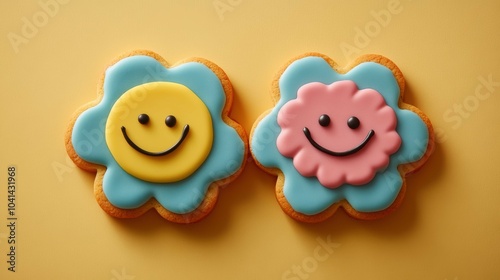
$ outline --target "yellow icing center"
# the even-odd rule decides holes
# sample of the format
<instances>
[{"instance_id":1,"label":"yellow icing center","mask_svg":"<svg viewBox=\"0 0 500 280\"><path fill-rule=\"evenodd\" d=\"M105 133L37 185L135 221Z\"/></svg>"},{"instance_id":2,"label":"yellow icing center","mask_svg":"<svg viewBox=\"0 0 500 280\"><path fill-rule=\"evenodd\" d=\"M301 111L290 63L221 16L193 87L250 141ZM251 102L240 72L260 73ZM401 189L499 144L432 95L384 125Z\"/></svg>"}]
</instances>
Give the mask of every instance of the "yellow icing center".
<instances>
[{"instance_id":1,"label":"yellow icing center","mask_svg":"<svg viewBox=\"0 0 500 280\"><path fill-rule=\"evenodd\" d=\"M161 183L174 182L184 179L196 171L209 155L213 141L213 135L212 120L208 109L199 97L184 85L168 82L154 82L137 86L128 90L114 103L107 120L105 134L106 142L112 155L116 161L125 171L133 176L146 181ZM172 115L175 119L176 124L172 125ZM168 126L165 119L170 116ZM140 114L142 122L138 121ZM147 123L144 116L147 115Z\"/></svg>"}]
</instances>

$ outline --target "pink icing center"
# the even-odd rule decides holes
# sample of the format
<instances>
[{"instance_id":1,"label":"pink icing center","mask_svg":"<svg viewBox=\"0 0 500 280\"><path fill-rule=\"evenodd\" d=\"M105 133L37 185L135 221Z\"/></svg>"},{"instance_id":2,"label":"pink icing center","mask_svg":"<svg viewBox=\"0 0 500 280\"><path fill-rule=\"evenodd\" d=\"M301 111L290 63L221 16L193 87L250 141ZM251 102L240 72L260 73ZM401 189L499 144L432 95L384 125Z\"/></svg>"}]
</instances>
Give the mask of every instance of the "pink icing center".
<instances>
[{"instance_id":1,"label":"pink icing center","mask_svg":"<svg viewBox=\"0 0 500 280\"><path fill-rule=\"evenodd\" d=\"M393 109L387 105L381 94L372 89L358 90L357 85L351 81L339 81L329 85L318 83L310 83L303 86L298 90L297 98L286 103L278 113L278 124L282 129L277 139L277 148L282 155L293 159L293 165L302 176L316 176L321 184L329 188L336 188L346 183L354 185L362 185L368 183L374 178L377 171L385 168L389 163L389 156L397 151L401 144L401 139L395 129L397 124L397 118ZM359 119L359 127L350 128L347 121L353 117ZM321 125L319 121L321 115L327 115L330 120L327 126L323 120Z\"/></svg>"}]
</instances>

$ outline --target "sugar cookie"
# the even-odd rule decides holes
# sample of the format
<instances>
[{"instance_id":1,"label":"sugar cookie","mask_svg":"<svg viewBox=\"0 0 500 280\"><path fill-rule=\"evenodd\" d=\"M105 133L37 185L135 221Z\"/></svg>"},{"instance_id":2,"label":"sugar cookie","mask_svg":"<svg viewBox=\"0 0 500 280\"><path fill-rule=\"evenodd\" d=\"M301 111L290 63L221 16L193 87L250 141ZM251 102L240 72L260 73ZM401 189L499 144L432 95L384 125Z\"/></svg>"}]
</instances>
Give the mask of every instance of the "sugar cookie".
<instances>
[{"instance_id":1,"label":"sugar cookie","mask_svg":"<svg viewBox=\"0 0 500 280\"><path fill-rule=\"evenodd\" d=\"M148 51L134 51L118 58L106 71L99 86L98 100L87 104L78 110L69 125L65 139L67 152L76 165L85 170L97 172L94 187L94 191L97 202L109 215L121 218L130 218L139 216L153 208L167 220L180 223L189 223L197 221L206 216L214 208L220 187L234 180L241 172L245 164L248 150L247 137L242 127L228 116L232 105L233 91L227 75L217 65L204 59L195 58L170 66L158 54Z\"/></svg>"},{"instance_id":2,"label":"sugar cookie","mask_svg":"<svg viewBox=\"0 0 500 280\"><path fill-rule=\"evenodd\" d=\"M433 129L429 120L419 109L403 102L405 83L402 73L390 59L377 55L364 55L346 68L341 68L329 57L316 53L308 53L290 61L279 73L273 83L272 92L275 107L263 114L254 124L250 138L250 150L258 166L272 174L277 175L276 194L279 204L286 213L295 219L306 222L318 222L327 219L340 207L344 208L350 216L361 219L373 219L381 217L392 211L401 203L406 189L405 176L421 167L431 154L434 143Z\"/></svg>"}]
</instances>

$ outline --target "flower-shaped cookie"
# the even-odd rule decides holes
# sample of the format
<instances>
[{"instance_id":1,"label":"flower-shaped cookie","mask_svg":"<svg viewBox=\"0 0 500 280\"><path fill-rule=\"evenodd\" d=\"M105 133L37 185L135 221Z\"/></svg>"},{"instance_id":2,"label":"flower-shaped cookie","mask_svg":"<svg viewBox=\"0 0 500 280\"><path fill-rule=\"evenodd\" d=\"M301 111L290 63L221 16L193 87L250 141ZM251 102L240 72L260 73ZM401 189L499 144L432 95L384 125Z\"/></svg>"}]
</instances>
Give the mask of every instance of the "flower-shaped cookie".
<instances>
[{"instance_id":1,"label":"flower-shaped cookie","mask_svg":"<svg viewBox=\"0 0 500 280\"><path fill-rule=\"evenodd\" d=\"M329 57L315 53L302 56L290 62L278 76L273 87L273 97L277 106L261 116L252 129L250 146L252 154L259 166L270 173L278 176L276 192L279 203L286 213L299 221L316 222L328 218L341 206L352 216L362 219L371 219L383 216L400 204L405 190L405 176L420 167L430 155L433 145L433 131L429 120L420 110L403 102L404 79L399 69L390 61L382 56L370 55L361 57L344 72Z\"/></svg>"},{"instance_id":2,"label":"flower-shaped cookie","mask_svg":"<svg viewBox=\"0 0 500 280\"><path fill-rule=\"evenodd\" d=\"M165 219L181 223L194 222L206 216L215 205L219 186L231 182L242 171L247 153L246 136L241 126L228 117L232 100L232 87L225 73L216 65L203 59L193 59L171 67L157 54L147 51L136 51L122 57L106 70L99 93L100 100L86 105L78 111L71 123L66 136L66 146L69 155L78 166L89 171L97 171L94 190L99 205L112 216L125 218L136 217L154 207Z\"/></svg>"}]
</instances>

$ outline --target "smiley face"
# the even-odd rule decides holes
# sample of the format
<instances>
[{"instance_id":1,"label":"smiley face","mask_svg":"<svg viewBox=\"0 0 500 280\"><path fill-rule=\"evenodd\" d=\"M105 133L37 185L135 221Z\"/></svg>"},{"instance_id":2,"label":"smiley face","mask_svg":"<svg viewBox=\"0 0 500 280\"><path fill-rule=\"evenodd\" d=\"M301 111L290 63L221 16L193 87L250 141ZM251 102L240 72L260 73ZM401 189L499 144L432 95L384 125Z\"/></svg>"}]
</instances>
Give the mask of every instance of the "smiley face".
<instances>
[{"instance_id":1,"label":"smiley face","mask_svg":"<svg viewBox=\"0 0 500 280\"><path fill-rule=\"evenodd\" d=\"M182 134L180 138L174 145L167 149L163 151L159 152L153 152L145 150L141 148L131 140L126 131L125 126L122 126L121 129L124 137L128 144L137 151L143 154L150 156L163 156L169 154L177 149L182 143L186 137L189 132L189 126L187 123L182 130ZM176 125L176 120L175 116L170 115L165 118L165 123L168 127L172 127ZM146 114L139 114L138 119L139 123L146 125L149 123L149 116Z\"/></svg>"},{"instance_id":2,"label":"smiley face","mask_svg":"<svg viewBox=\"0 0 500 280\"><path fill-rule=\"evenodd\" d=\"M311 133L307 127L304 127L303 131L310 144L314 147L320 151L332 156L338 156L338 157L351 155L361 150L368 142L375 135L374 130L370 130L367 135L361 143L355 147L346 151L338 152L330 150L322 146L315 141L312 137ZM359 119L355 116L351 116L347 121L347 126L352 129L356 129L359 127L360 123ZM322 126L327 128L330 124L330 117L326 114L322 114L319 118L318 122Z\"/></svg>"},{"instance_id":3,"label":"smiley face","mask_svg":"<svg viewBox=\"0 0 500 280\"><path fill-rule=\"evenodd\" d=\"M184 85L168 82L154 82L140 85L125 92L115 103L111 109L106 124L105 139L111 153L118 164L129 174L142 180L159 183L175 182L186 178L199 168L208 156L212 147L213 139L212 119L209 110L198 96Z\"/></svg>"},{"instance_id":4,"label":"smiley face","mask_svg":"<svg viewBox=\"0 0 500 280\"><path fill-rule=\"evenodd\" d=\"M360 185L368 183L375 176L376 172L386 167L389 162L389 156L397 151L402 142L396 130L397 119L393 109L386 104L384 98L376 91L372 89L358 90L357 85L351 81L340 81L329 85L318 83L312 83L302 86L297 93L297 98L286 103L278 113L278 123L282 129L277 139L277 148L282 155L293 159L293 165L302 176L316 176L321 184L330 188L336 188L346 183L354 185Z\"/></svg>"}]
</instances>

